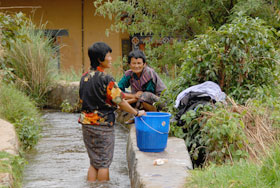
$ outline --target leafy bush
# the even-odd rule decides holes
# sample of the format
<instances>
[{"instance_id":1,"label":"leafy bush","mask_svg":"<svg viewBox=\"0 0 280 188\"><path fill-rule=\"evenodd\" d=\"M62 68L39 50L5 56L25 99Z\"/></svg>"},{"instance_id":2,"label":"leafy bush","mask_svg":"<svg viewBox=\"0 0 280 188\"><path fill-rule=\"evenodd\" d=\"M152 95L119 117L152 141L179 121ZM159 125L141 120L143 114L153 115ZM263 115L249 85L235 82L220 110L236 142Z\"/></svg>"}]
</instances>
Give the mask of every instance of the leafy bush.
<instances>
[{"instance_id":1,"label":"leafy bush","mask_svg":"<svg viewBox=\"0 0 280 188\"><path fill-rule=\"evenodd\" d=\"M249 158L255 161L260 160L263 155L269 147L269 146L277 141L277 128L274 119L271 118L270 114L274 113L273 109L269 109L264 105L260 105L252 100L248 102L245 106L236 104L233 100L229 99L227 101L227 105L216 103L215 107L211 105L197 107L196 111L191 110L182 115L181 119L183 126L177 126L177 122L173 122L171 126L171 134L181 138L185 139L186 145L190 153L191 158L195 167L208 164L210 162L218 164L222 164L228 161L233 163L242 159ZM278 117L280 115L278 111Z\"/></svg>"},{"instance_id":2,"label":"leafy bush","mask_svg":"<svg viewBox=\"0 0 280 188\"><path fill-rule=\"evenodd\" d=\"M10 76L4 80L15 82L18 87L28 95L29 95L41 106L43 106L45 102L46 96L53 82L53 73L55 73L54 69L56 61L56 50L52 44L54 42L48 36L47 38L42 30L43 26L39 29L21 13L11 16L0 13L0 25L3 31L3 46L5 49L5 57L2 63L1 67L6 73L5 75Z\"/></svg>"},{"instance_id":3,"label":"leafy bush","mask_svg":"<svg viewBox=\"0 0 280 188\"><path fill-rule=\"evenodd\" d=\"M184 56L183 48L185 47L185 42L176 40L174 40L170 43L162 44L155 48L149 44L148 43L145 47L145 52L147 56L147 61L150 66L151 66L159 73L161 72L166 74L169 76L176 77L179 73L180 71L178 67L181 67L183 60L182 61L182 56Z\"/></svg>"},{"instance_id":4,"label":"leafy bush","mask_svg":"<svg viewBox=\"0 0 280 188\"><path fill-rule=\"evenodd\" d=\"M210 31L203 35L197 36L196 39L188 41L184 50L185 54L185 60L181 68L182 70L176 82L179 83L175 85L171 92L177 90L181 91L189 86L211 80L219 84L222 90L243 104L249 98L254 96L256 89L264 85L275 85L275 80L279 79L276 72L277 62L279 62L279 54L274 47L274 43L276 40L274 30L264 25L263 21L259 19L254 19L246 17L240 17L242 18L237 18L230 24L225 24L217 31Z\"/></svg>"},{"instance_id":5,"label":"leafy bush","mask_svg":"<svg viewBox=\"0 0 280 188\"><path fill-rule=\"evenodd\" d=\"M12 84L6 85L8 84L1 83L0 88L0 117L6 120L15 125L16 130L23 149L26 150L30 149L35 146L39 139L40 128L40 124L41 120L39 111L36 107L34 102L31 102L30 98L26 96L23 92L18 91Z\"/></svg>"},{"instance_id":6,"label":"leafy bush","mask_svg":"<svg viewBox=\"0 0 280 188\"><path fill-rule=\"evenodd\" d=\"M24 14L20 12L21 13L11 14L6 14L2 12L0 12L0 27L2 35L1 38L1 44L5 49L9 49L11 43L17 40L21 40L26 41L28 38L25 33L22 33L21 30L22 26L26 24L28 22L28 18L24 16Z\"/></svg>"},{"instance_id":7,"label":"leafy bush","mask_svg":"<svg viewBox=\"0 0 280 188\"><path fill-rule=\"evenodd\" d=\"M245 144L247 140L244 129L244 124L242 120L243 114L236 113L231 111L230 108L225 108L222 104L218 108L214 108L210 106L206 106L203 108L198 108L196 111L190 110L180 118L185 122L184 126L171 129L172 133L176 136L180 136L185 139L186 145L190 153L194 166L196 167L209 162L210 161L221 164L228 160L233 162L242 158L245 158L249 155L245 149ZM178 135L178 129L182 129L181 130Z\"/></svg>"}]
</instances>

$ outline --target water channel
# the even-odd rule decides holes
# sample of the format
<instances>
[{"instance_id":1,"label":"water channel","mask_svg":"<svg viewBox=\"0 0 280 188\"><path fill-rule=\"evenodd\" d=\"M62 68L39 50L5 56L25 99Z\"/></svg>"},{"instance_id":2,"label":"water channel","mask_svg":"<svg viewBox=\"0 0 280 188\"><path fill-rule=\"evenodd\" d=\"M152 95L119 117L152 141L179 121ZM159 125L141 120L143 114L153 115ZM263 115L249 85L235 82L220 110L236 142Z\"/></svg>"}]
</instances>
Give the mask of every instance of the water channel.
<instances>
[{"instance_id":1,"label":"water channel","mask_svg":"<svg viewBox=\"0 0 280 188\"><path fill-rule=\"evenodd\" d=\"M28 153L27 157L28 163L25 167L23 178L23 188L130 188L130 181L128 175L128 171L126 157L126 147L128 132L124 128L119 125L116 125L115 130L115 145L114 158L110 168L110 181L106 183L87 183L86 178L87 170L89 166L89 160L83 143L81 125L77 123L78 114L71 114L67 113L46 111L43 117L46 121L46 123L43 127L42 133L42 137L34 150Z\"/></svg>"}]
</instances>

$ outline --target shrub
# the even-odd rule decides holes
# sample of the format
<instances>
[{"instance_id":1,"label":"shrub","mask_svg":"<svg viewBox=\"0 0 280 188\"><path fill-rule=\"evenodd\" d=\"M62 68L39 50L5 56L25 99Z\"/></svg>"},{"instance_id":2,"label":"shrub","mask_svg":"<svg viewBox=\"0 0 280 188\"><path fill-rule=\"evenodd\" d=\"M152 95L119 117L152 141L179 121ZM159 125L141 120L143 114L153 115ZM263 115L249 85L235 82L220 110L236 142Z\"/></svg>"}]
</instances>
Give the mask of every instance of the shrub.
<instances>
[{"instance_id":1,"label":"shrub","mask_svg":"<svg viewBox=\"0 0 280 188\"><path fill-rule=\"evenodd\" d=\"M8 84L1 83L0 88L0 116L15 125L16 130L23 149L26 150L30 149L35 146L39 139L40 128L40 124L41 120L39 111L36 107L34 102L31 102L30 98L26 96L23 92L19 91L11 84L7 85Z\"/></svg>"},{"instance_id":2,"label":"shrub","mask_svg":"<svg viewBox=\"0 0 280 188\"><path fill-rule=\"evenodd\" d=\"M166 74L169 76L175 77L179 74L180 70L178 67L181 67L183 61L182 57L184 54L183 49L185 46L185 42L176 40L173 40L172 42L160 45L156 47L154 47L149 44L148 43L145 47L145 52L147 56L147 60L148 64L154 68L159 73L161 72Z\"/></svg>"},{"instance_id":3,"label":"shrub","mask_svg":"<svg viewBox=\"0 0 280 188\"><path fill-rule=\"evenodd\" d=\"M198 106L197 111L190 110L180 117L183 122L183 126L177 126L176 122L173 122L171 129L171 134L184 139L188 148L192 160L195 167L208 164L210 162L218 164L222 164L228 161L233 163L243 158L249 158L255 161L259 161L271 144L277 142L277 130L274 125L275 121L271 121L270 115L273 110L260 106L255 105L252 101L248 102L245 106L236 104L233 100L229 99L227 105L216 103L215 107L210 105L202 107Z\"/></svg>"},{"instance_id":4,"label":"shrub","mask_svg":"<svg viewBox=\"0 0 280 188\"><path fill-rule=\"evenodd\" d=\"M185 54L183 65L181 66L182 71L175 83L177 83L172 91L177 90L181 91L189 86L190 86L207 81L213 81L219 84L222 90L239 102L245 103L248 98L254 96L256 89L264 85L275 85L275 80L279 79L277 75L277 62L279 62L279 55L274 46L276 40L275 36L276 32L271 28L267 27L262 20L245 17L241 17L233 20L232 24L226 24L216 31L210 31L203 35L198 36L193 40L187 42L184 50Z\"/></svg>"},{"instance_id":5,"label":"shrub","mask_svg":"<svg viewBox=\"0 0 280 188\"><path fill-rule=\"evenodd\" d=\"M56 49L54 48L52 39L45 35L42 30L43 26L39 29L21 13L19 13L13 16L2 14L0 14L0 20L4 22L0 24L3 29L3 38L6 55L2 63L2 67L9 77L8 80L16 83L17 87L29 95L41 106L43 106L45 102L47 94L53 83L53 76L56 60Z\"/></svg>"}]
</instances>

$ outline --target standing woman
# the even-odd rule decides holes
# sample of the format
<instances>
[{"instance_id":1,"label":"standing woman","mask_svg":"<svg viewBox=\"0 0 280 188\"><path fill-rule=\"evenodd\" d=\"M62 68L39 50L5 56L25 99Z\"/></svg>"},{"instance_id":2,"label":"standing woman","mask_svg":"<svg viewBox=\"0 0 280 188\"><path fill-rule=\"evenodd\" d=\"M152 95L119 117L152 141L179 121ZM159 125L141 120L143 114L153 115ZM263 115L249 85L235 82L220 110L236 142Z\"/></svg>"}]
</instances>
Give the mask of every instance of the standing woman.
<instances>
[{"instance_id":1,"label":"standing woman","mask_svg":"<svg viewBox=\"0 0 280 188\"><path fill-rule=\"evenodd\" d=\"M88 175L87 177L88 181L109 181L109 167L113 158L115 137L114 136L114 128L115 116L114 112L118 106L123 110L133 114L136 116L146 115L144 110L139 111L133 108L123 99L124 95L117 85L113 77L105 73L104 70L111 67L112 63L112 56L111 58L112 49L106 44L102 42L97 42L88 48L88 55L90 59L91 66L90 70L83 75L81 79L79 93L82 106L82 111L78 122L82 124L83 138L90 160L90 166L88 170Z\"/></svg>"}]
</instances>

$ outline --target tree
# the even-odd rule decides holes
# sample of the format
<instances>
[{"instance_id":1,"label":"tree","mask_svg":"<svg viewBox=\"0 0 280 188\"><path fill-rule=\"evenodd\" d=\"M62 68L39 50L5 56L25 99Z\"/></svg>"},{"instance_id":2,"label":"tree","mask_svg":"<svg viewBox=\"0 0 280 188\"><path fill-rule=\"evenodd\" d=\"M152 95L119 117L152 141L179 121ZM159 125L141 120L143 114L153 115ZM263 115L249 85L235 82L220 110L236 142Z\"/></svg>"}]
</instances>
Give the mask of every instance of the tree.
<instances>
[{"instance_id":1,"label":"tree","mask_svg":"<svg viewBox=\"0 0 280 188\"><path fill-rule=\"evenodd\" d=\"M210 80L218 83L223 91L243 104L247 99L255 96L255 92L257 88L265 86L274 86L279 82L278 73L280 59L279 52L274 45L279 34L276 30L266 25L264 21L259 19L255 19L248 17L241 17L233 19L232 23L223 25L219 30L215 30L209 31L205 34L197 36L194 40L190 40L186 42L184 50L185 57L183 57L184 61L181 67L181 72L171 88L169 88L172 95L181 91L190 86Z\"/></svg>"},{"instance_id":2,"label":"tree","mask_svg":"<svg viewBox=\"0 0 280 188\"><path fill-rule=\"evenodd\" d=\"M180 67L182 62L180 57L184 56L183 50L186 40L194 39L196 35L203 34L212 29L217 30L224 24L229 23L237 17L243 16L247 16L255 18L260 17L273 27L280 30L280 2L277 0L195 0L167 0L163 1L155 0L129 0L125 1L115 0L105 2L98 0L93 3L97 7L96 14L109 17L115 22L106 30L108 35L110 31L127 32L132 36L136 34L147 35L153 35L153 40L146 43L153 43L159 39L167 36L175 39L172 43L154 47L146 44L146 53L148 57L149 64L155 68L159 66L161 70L166 70L166 66L170 67Z\"/></svg>"},{"instance_id":3,"label":"tree","mask_svg":"<svg viewBox=\"0 0 280 188\"><path fill-rule=\"evenodd\" d=\"M115 0L104 2L102 0L98 0L93 3L97 7L96 14L107 16L115 21L109 30L115 31L126 31L131 35L138 33L145 35L153 34L155 39L167 36L185 39L203 33L210 27L217 29L224 24L228 23L236 17L240 16L240 11L243 16L260 17L276 28L280 30L280 2L277 0L195 0L167 0L163 1L155 0L129 0L125 1Z\"/></svg>"}]
</instances>

